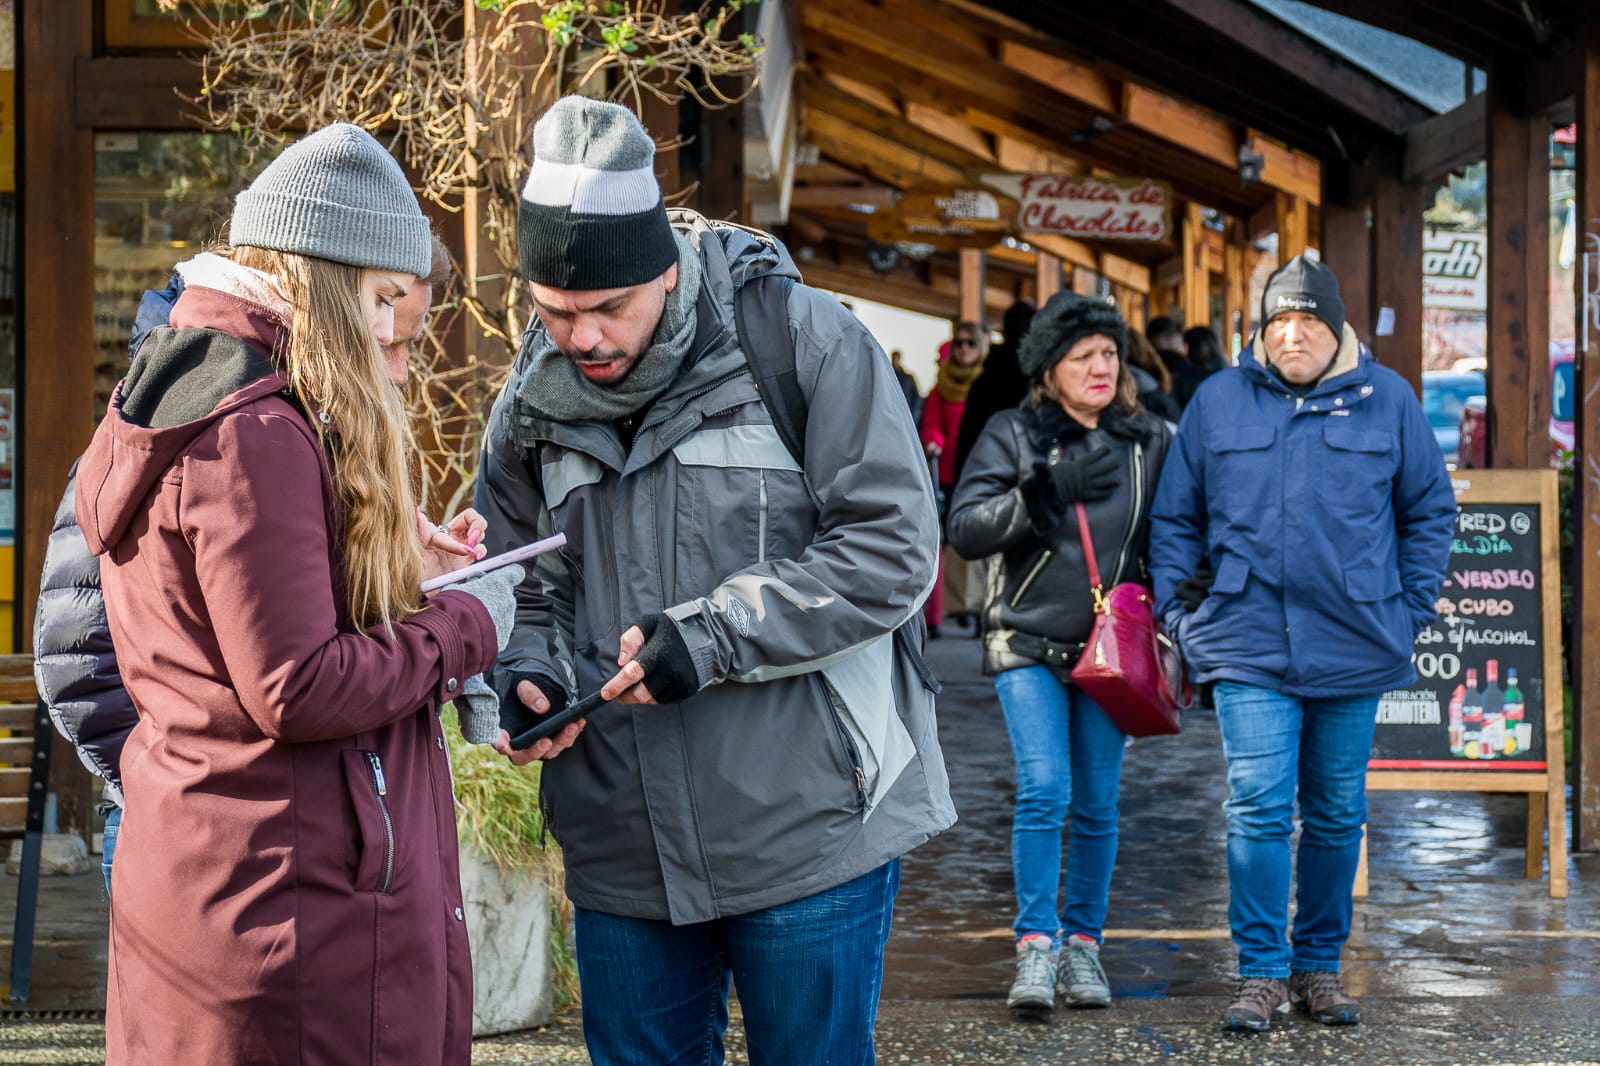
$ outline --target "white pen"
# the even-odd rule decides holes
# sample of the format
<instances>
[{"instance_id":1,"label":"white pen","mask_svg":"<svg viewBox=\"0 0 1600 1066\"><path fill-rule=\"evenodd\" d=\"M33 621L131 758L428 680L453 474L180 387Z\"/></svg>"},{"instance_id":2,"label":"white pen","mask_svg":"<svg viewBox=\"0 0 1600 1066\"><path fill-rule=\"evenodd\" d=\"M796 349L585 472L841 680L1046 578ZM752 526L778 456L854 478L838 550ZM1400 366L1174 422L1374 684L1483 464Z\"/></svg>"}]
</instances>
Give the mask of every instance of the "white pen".
<instances>
[{"instance_id":1,"label":"white pen","mask_svg":"<svg viewBox=\"0 0 1600 1066\"><path fill-rule=\"evenodd\" d=\"M552 536L479 561L459 569L438 575L423 582L421 588L423 592L433 591L500 567L532 558L565 545L566 539L564 533L557 533Z\"/></svg>"}]
</instances>

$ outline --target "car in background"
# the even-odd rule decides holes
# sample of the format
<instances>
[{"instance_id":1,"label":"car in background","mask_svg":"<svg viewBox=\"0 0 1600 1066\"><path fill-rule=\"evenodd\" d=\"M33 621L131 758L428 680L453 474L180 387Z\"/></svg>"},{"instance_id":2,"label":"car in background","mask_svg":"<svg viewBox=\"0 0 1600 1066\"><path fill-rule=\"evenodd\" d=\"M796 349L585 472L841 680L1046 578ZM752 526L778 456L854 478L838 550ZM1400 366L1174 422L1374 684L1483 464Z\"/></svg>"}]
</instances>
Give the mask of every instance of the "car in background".
<instances>
[{"instance_id":1,"label":"car in background","mask_svg":"<svg viewBox=\"0 0 1600 1066\"><path fill-rule=\"evenodd\" d=\"M1550 347L1551 387L1551 417L1549 427L1549 459L1554 465L1564 453L1570 453L1574 445L1575 433L1573 422L1575 398L1573 345L1571 341L1557 340ZM1487 466L1488 430L1486 398L1480 395L1468 399L1463 406L1459 423L1456 465L1462 468L1483 468ZM1426 403L1426 380L1429 375L1426 371L1424 389Z\"/></svg>"},{"instance_id":2,"label":"car in background","mask_svg":"<svg viewBox=\"0 0 1600 1066\"><path fill-rule=\"evenodd\" d=\"M1485 377L1480 371L1425 371L1422 375L1422 402L1425 415L1448 465L1456 465L1458 461L1458 442L1461 435L1463 412L1469 399L1483 396L1485 392Z\"/></svg>"}]
</instances>

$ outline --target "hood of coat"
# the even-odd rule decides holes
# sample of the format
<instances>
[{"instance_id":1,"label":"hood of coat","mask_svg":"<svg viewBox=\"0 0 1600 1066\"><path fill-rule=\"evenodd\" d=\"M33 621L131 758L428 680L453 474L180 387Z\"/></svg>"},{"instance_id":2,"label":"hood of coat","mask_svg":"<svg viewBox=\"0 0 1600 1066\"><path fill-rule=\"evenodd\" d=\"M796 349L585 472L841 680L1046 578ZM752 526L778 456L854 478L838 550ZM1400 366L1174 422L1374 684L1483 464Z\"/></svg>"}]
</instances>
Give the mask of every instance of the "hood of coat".
<instances>
[{"instance_id":1,"label":"hood of coat","mask_svg":"<svg viewBox=\"0 0 1600 1066\"><path fill-rule=\"evenodd\" d=\"M98 556L115 547L144 506L150 492L180 454L222 416L261 397L288 388L276 357L287 343L286 306L266 296L266 302L217 275L203 283L191 276L173 307L168 326L155 329L147 336L127 377L116 387L106 415L79 464L76 507L79 524L91 551Z\"/></svg>"}]
</instances>

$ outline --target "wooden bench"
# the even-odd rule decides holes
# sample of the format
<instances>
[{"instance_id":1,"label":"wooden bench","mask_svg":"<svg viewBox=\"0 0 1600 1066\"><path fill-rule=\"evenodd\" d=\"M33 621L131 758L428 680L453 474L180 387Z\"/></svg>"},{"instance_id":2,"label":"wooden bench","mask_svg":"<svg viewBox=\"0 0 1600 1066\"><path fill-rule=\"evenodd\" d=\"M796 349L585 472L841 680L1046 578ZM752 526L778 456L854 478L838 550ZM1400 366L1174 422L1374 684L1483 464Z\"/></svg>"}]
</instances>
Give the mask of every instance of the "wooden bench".
<instances>
[{"instance_id":1,"label":"wooden bench","mask_svg":"<svg viewBox=\"0 0 1600 1066\"><path fill-rule=\"evenodd\" d=\"M40 710L34 681L32 656L22 655L0 656L0 842L22 837L25 830L29 788Z\"/></svg>"},{"instance_id":2,"label":"wooden bench","mask_svg":"<svg viewBox=\"0 0 1600 1066\"><path fill-rule=\"evenodd\" d=\"M23 839L23 855L17 893L9 994L7 998L11 1005L26 1004L29 994L46 799L53 730L46 708L38 699L33 672L33 657L28 655L0 655L0 841L8 853L10 839Z\"/></svg>"}]
</instances>

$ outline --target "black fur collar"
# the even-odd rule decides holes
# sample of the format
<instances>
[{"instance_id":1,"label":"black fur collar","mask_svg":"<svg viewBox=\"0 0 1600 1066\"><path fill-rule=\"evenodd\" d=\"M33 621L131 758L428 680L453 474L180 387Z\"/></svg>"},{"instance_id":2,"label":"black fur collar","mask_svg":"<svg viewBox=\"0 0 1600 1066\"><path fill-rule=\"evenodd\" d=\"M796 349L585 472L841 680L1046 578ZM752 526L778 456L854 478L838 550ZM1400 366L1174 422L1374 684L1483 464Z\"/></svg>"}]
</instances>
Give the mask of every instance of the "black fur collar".
<instances>
[{"instance_id":1,"label":"black fur collar","mask_svg":"<svg viewBox=\"0 0 1600 1066\"><path fill-rule=\"evenodd\" d=\"M1058 441L1066 445L1084 439L1090 430L1074 419L1056 402L1046 399L1039 403L1025 405L1025 422L1030 440L1041 452L1047 451L1051 444ZM1153 434L1154 427L1149 416L1142 410L1131 413L1114 403L1100 414L1098 428L1114 436L1133 441L1147 442Z\"/></svg>"}]
</instances>

